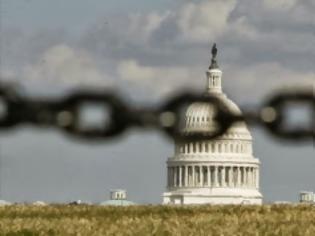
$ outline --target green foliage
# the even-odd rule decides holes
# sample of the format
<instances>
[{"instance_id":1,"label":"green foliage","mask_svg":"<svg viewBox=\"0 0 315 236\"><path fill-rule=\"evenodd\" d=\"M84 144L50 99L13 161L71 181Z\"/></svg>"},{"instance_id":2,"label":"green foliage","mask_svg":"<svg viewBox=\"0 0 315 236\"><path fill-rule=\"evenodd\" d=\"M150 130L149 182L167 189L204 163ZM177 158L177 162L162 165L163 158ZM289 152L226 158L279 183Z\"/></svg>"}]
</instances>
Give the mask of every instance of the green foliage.
<instances>
[{"instance_id":1,"label":"green foliage","mask_svg":"<svg viewBox=\"0 0 315 236\"><path fill-rule=\"evenodd\" d=\"M233 235L296 235L311 236L315 235L315 207L310 205L275 205L253 206L211 206L207 205L197 206L134 206L122 207L77 205L77 206L60 205L38 206L15 205L11 206L0 207L0 236L4 235L8 236L71 235L141 235L212 235L216 236Z\"/></svg>"}]
</instances>

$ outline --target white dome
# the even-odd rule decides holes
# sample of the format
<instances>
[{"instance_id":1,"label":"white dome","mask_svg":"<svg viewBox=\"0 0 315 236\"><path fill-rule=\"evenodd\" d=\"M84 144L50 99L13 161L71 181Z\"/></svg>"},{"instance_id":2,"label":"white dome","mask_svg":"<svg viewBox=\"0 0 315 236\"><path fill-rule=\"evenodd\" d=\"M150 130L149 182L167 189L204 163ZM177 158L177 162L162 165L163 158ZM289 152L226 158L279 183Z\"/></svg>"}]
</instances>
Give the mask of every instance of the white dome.
<instances>
[{"instance_id":1,"label":"white dome","mask_svg":"<svg viewBox=\"0 0 315 236\"><path fill-rule=\"evenodd\" d=\"M185 116L185 126L183 131L187 134L191 132L201 132L210 133L217 129L218 125L214 120L214 117L216 113L215 107L210 104L198 102L193 103L187 108ZM232 126L224 136L231 136L237 138L243 137L246 139L251 139L251 135L244 122L238 122ZM231 113L241 115L241 111L235 103L226 97L226 95L222 93L216 95L222 102L225 107L224 108Z\"/></svg>"}]
</instances>

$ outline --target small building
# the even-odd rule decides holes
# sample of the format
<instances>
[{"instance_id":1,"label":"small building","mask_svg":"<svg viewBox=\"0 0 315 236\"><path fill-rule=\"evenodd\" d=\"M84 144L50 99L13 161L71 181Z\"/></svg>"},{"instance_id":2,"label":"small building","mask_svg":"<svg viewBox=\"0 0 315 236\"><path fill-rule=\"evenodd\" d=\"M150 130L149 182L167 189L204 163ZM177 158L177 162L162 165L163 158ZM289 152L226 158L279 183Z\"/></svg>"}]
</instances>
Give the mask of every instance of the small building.
<instances>
[{"instance_id":1,"label":"small building","mask_svg":"<svg viewBox=\"0 0 315 236\"><path fill-rule=\"evenodd\" d=\"M32 203L32 205L37 206L46 206L47 204L45 202L41 201L36 201Z\"/></svg>"},{"instance_id":2,"label":"small building","mask_svg":"<svg viewBox=\"0 0 315 236\"><path fill-rule=\"evenodd\" d=\"M110 191L110 200L106 201L100 203L100 205L105 206L126 206L135 205L135 203L127 200L127 194L126 190L120 189L115 189Z\"/></svg>"},{"instance_id":3,"label":"small building","mask_svg":"<svg viewBox=\"0 0 315 236\"><path fill-rule=\"evenodd\" d=\"M300 203L313 203L314 205L315 201L315 196L314 192L308 191L301 191L299 195L300 200L299 198Z\"/></svg>"},{"instance_id":4,"label":"small building","mask_svg":"<svg viewBox=\"0 0 315 236\"><path fill-rule=\"evenodd\" d=\"M275 201L274 204L279 205L288 205L293 203L289 201L288 201Z\"/></svg>"}]
</instances>

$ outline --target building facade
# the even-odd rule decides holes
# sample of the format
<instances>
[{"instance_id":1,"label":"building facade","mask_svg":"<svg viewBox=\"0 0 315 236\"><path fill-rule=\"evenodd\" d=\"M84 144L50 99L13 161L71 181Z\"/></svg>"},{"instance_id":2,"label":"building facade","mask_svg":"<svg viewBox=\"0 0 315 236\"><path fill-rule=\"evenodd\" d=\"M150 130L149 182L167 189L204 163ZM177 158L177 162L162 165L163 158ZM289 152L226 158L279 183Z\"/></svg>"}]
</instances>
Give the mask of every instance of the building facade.
<instances>
[{"instance_id":1,"label":"building facade","mask_svg":"<svg viewBox=\"0 0 315 236\"><path fill-rule=\"evenodd\" d=\"M301 193L300 191L299 198L300 203L308 203L315 204L315 196L314 192L306 191L302 191Z\"/></svg>"},{"instance_id":2,"label":"building facade","mask_svg":"<svg viewBox=\"0 0 315 236\"><path fill-rule=\"evenodd\" d=\"M209 140L205 139L197 142L175 142L175 154L167 160L167 190L163 195L163 204L262 204L262 196L259 190L259 160L253 156L252 143L252 137L244 122L239 122L234 125L222 136L214 140ZM185 126L183 131L187 136L191 132L201 132L208 133L215 129L216 125L213 119L215 112L211 104L197 102L192 104L187 108L185 116ZM224 93L221 86L222 78L222 72L219 68L216 58L217 52L215 44L212 50L212 57L211 64L206 73L207 84L205 95L209 94L213 96L217 96L224 104L228 110L236 114L241 114L240 110Z\"/></svg>"},{"instance_id":3,"label":"building facade","mask_svg":"<svg viewBox=\"0 0 315 236\"><path fill-rule=\"evenodd\" d=\"M110 200L106 201L100 203L100 205L107 206L126 206L135 205L135 203L127 200L127 194L126 190L120 189L114 189L110 191Z\"/></svg>"}]
</instances>

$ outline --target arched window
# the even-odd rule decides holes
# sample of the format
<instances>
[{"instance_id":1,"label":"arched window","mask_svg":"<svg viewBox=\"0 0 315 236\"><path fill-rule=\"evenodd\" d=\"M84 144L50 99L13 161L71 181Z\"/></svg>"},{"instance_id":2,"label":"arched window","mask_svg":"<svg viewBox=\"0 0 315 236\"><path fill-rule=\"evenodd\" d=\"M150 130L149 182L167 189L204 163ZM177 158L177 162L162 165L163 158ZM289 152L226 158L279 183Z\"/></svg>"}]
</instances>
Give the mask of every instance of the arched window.
<instances>
[{"instance_id":1,"label":"arched window","mask_svg":"<svg viewBox=\"0 0 315 236\"><path fill-rule=\"evenodd\" d=\"M219 143L218 146L218 152L221 153L222 152L221 148L222 150L221 145L221 143Z\"/></svg>"},{"instance_id":2,"label":"arched window","mask_svg":"<svg viewBox=\"0 0 315 236\"><path fill-rule=\"evenodd\" d=\"M202 146L203 144L201 141L199 144L199 152L202 152L203 150Z\"/></svg>"},{"instance_id":3,"label":"arched window","mask_svg":"<svg viewBox=\"0 0 315 236\"><path fill-rule=\"evenodd\" d=\"M193 143L193 153L196 153L196 143Z\"/></svg>"},{"instance_id":4,"label":"arched window","mask_svg":"<svg viewBox=\"0 0 315 236\"><path fill-rule=\"evenodd\" d=\"M209 152L209 147L207 141L205 144L205 151L208 152Z\"/></svg>"}]
</instances>

